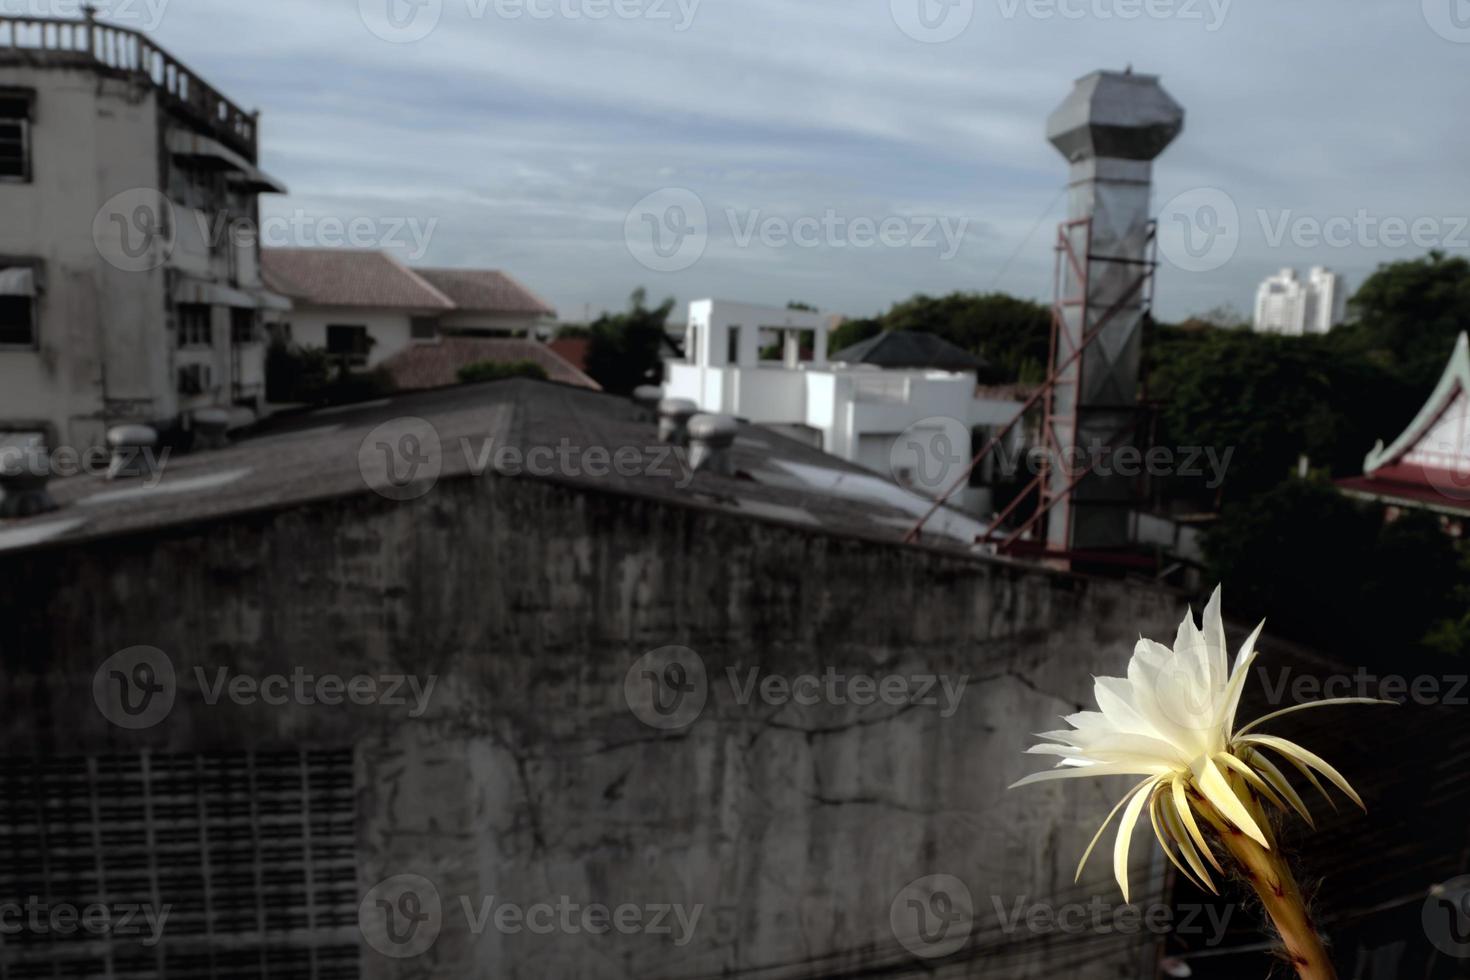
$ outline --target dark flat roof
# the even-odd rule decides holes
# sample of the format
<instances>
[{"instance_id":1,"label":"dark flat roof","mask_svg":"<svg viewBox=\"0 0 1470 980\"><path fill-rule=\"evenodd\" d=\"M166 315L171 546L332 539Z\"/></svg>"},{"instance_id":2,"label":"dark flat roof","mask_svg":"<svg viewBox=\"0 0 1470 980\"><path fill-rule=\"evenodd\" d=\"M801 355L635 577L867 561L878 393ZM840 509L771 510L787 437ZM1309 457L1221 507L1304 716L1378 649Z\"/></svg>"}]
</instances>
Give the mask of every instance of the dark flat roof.
<instances>
[{"instance_id":1,"label":"dark flat roof","mask_svg":"<svg viewBox=\"0 0 1470 980\"><path fill-rule=\"evenodd\" d=\"M884 332L832 354L829 359L834 362L859 363L891 368L930 368L952 371L977 370L985 365L979 358L936 335L913 331L900 330Z\"/></svg>"},{"instance_id":2,"label":"dark flat roof","mask_svg":"<svg viewBox=\"0 0 1470 980\"><path fill-rule=\"evenodd\" d=\"M51 480L50 489L61 510L25 519L0 521L0 552L139 533L175 525L225 521L242 514L394 489L387 483L385 446L429 460L420 475L439 468L438 480L492 476L504 453L517 452L507 476L536 478L576 488L648 497L824 531L899 543L926 502L883 477L765 428L741 422L732 454L738 477L688 471L686 451L675 454L657 442L655 422L627 398L536 380L516 379L398 395L377 401L274 419L225 449L170 455L154 487L139 478L112 480L98 473ZM925 544L967 547L974 542L969 519L945 509L926 532ZM532 449L540 453L537 473L523 470ZM565 446L575 464L564 468L556 456ZM625 464L596 463L586 450L612 461L620 456ZM947 540L934 526L938 522L957 529ZM610 472L586 472L583 459Z\"/></svg>"}]
</instances>

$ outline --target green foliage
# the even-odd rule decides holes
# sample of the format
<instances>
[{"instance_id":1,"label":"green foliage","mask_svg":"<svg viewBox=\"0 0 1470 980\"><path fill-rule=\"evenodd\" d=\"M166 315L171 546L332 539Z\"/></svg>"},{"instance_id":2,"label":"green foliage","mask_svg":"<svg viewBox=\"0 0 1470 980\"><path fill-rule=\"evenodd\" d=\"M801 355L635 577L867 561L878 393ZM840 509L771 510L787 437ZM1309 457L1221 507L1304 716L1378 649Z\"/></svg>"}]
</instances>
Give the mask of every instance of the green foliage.
<instances>
[{"instance_id":1,"label":"green foliage","mask_svg":"<svg viewBox=\"0 0 1470 980\"><path fill-rule=\"evenodd\" d=\"M1351 303L1357 322L1338 328L1328 335L1335 347L1347 355L1372 361L1390 370L1412 388L1427 395L1442 372L1458 334L1470 327L1470 261L1463 257L1447 258L1441 252L1432 252L1422 259L1384 264L1360 286Z\"/></svg>"},{"instance_id":2,"label":"green foliage","mask_svg":"<svg viewBox=\"0 0 1470 980\"><path fill-rule=\"evenodd\" d=\"M471 383L495 381L513 378L526 378L545 380L548 376L546 370L537 362L530 360L520 360L511 362L481 361L469 364L459 369L457 373L458 380L462 383Z\"/></svg>"},{"instance_id":3,"label":"green foliage","mask_svg":"<svg viewBox=\"0 0 1470 980\"><path fill-rule=\"evenodd\" d=\"M628 310L617 314L603 314L590 327L590 340L586 360L586 372L609 392L627 395L640 385L658 384L662 381L663 367L662 357L666 343L665 324L674 307L675 299L669 298L656 308L646 308L646 291L640 287L631 296Z\"/></svg>"},{"instance_id":4,"label":"green foliage","mask_svg":"<svg viewBox=\"0 0 1470 980\"><path fill-rule=\"evenodd\" d=\"M281 404L306 402L312 404L326 387L331 376L331 360L323 349L315 348L298 348L276 338L269 346L266 353L266 397L269 402Z\"/></svg>"},{"instance_id":5,"label":"green foliage","mask_svg":"<svg viewBox=\"0 0 1470 980\"><path fill-rule=\"evenodd\" d=\"M277 340L269 346L266 356L266 389L268 401L281 404L331 405L346 404L375 399L395 391L396 387L386 370L379 368L369 371L353 371L346 362L334 358L321 348L299 347Z\"/></svg>"},{"instance_id":6,"label":"green foliage","mask_svg":"<svg viewBox=\"0 0 1470 980\"><path fill-rule=\"evenodd\" d=\"M1365 661L1452 644L1453 618L1463 607L1458 600L1467 579L1456 544L1441 532L1435 516L1416 511L1386 525L1381 507L1360 504L1342 495L1329 483L1292 479L1258 496L1226 507L1204 541L1213 581L1225 582L1233 607L1255 617L1269 616L1274 630L1324 649L1343 647L1356 653Z\"/></svg>"},{"instance_id":7,"label":"green foliage","mask_svg":"<svg viewBox=\"0 0 1470 980\"><path fill-rule=\"evenodd\" d=\"M1397 431L1385 431L1385 418L1407 420L1413 413L1416 395L1383 368L1367 359L1346 357L1323 337L1298 338L1236 330L1209 329L1196 331L1159 327L1155 332L1149 381L1150 395L1162 402L1160 443L1175 446L1213 447L1221 456L1228 449L1234 451L1223 493L1225 499L1241 499L1277 486L1294 469L1301 454L1339 474L1360 472L1363 457L1378 438L1391 438Z\"/></svg>"},{"instance_id":8,"label":"green foliage","mask_svg":"<svg viewBox=\"0 0 1470 980\"><path fill-rule=\"evenodd\" d=\"M919 294L891 308L888 312L874 319L849 321L832 336L831 349L835 351L885 330L905 330L932 333L983 359L990 366L981 381L1039 381L1045 379L1045 368L1050 355L1051 309L1042 304L1001 293L956 292L939 298Z\"/></svg>"},{"instance_id":9,"label":"green foliage","mask_svg":"<svg viewBox=\"0 0 1470 980\"><path fill-rule=\"evenodd\" d=\"M879 334L884 329L879 319L849 319L836 328L829 337L829 352L835 353Z\"/></svg>"},{"instance_id":10,"label":"green foliage","mask_svg":"<svg viewBox=\"0 0 1470 980\"><path fill-rule=\"evenodd\" d=\"M590 337L591 331L588 326L577 324L562 324L557 327L554 339L584 339Z\"/></svg>"}]
</instances>

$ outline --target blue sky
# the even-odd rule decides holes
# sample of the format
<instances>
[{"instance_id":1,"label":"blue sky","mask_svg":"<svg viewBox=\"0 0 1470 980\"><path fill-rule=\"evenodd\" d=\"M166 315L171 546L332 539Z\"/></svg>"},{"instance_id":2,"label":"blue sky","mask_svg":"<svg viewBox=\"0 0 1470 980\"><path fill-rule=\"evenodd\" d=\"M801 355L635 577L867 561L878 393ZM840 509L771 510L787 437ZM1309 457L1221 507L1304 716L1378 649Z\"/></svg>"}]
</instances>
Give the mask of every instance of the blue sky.
<instances>
[{"instance_id":1,"label":"blue sky","mask_svg":"<svg viewBox=\"0 0 1470 980\"><path fill-rule=\"evenodd\" d=\"M1168 213L1170 202L1227 201L1237 236L1202 269L1165 262L1158 281L1159 315L1173 318L1228 302L1247 311L1260 278L1282 266L1331 265L1356 285L1380 262L1420 256L1430 243L1465 252L1470 235L1458 222L1470 212L1470 128L1463 125L1470 85L1470 3L1465 0L291 0L225 4L195 0L154 0L154 37L238 102L263 111L263 165L292 191L264 201L266 215L297 218L291 244L324 244L315 224L326 217L372 221L383 242L412 263L503 267L553 302L568 321L622 303L636 285L683 302L709 295L760 302L806 301L833 311L865 316L915 293L988 288L1049 299L1052 243L1067 168L1043 137L1045 119L1077 77L1102 66L1156 73L1187 112L1186 130L1156 165L1156 211ZM674 226L695 232L695 247L663 263L635 239ZM138 16L145 0L115 0L114 20ZM884 241L862 233L862 223L890 229Z\"/></svg>"}]
</instances>

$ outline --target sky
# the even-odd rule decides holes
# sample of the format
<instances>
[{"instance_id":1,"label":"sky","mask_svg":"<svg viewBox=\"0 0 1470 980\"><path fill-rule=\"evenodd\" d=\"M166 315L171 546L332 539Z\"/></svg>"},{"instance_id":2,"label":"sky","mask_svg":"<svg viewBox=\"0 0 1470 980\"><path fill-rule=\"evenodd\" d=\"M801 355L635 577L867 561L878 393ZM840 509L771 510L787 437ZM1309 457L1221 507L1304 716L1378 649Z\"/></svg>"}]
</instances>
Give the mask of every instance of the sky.
<instances>
[{"instance_id":1,"label":"sky","mask_svg":"<svg viewBox=\"0 0 1470 980\"><path fill-rule=\"evenodd\" d=\"M567 322L623 305L635 286L684 305L703 296L781 305L794 300L854 316L873 315L915 294L997 290L1049 301L1056 224L1064 215L1065 162L1045 140L1045 120L1079 77L1101 67L1155 74L1187 113L1184 131L1155 164L1154 207L1162 226L1156 314L1172 320L1227 304L1248 313L1261 278L1283 267L1331 266L1355 288L1379 263L1470 249L1470 127L1463 125L1470 88L1470 0L248 0L109 0L102 18L141 28L239 104L261 110L261 166L290 189L261 199L266 244L386 246L409 264L503 268L554 304ZM0 0L33 8L69 0Z\"/></svg>"}]
</instances>

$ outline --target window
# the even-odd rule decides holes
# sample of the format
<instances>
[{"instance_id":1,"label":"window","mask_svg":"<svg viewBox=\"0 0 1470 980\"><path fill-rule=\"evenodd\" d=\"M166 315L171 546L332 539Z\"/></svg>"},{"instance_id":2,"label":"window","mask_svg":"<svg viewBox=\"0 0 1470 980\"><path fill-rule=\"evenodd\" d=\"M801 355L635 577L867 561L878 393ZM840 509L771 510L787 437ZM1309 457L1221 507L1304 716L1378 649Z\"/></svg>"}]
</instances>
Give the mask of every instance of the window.
<instances>
[{"instance_id":1,"label":"window","mask_svg":"<svg viewBox=\"0 0 1470 980\"><path fill-rule=\"evenodd\" d=\"M734 366L739 364L740 338L741 327L737 326L732 326L728 328L727 337L727 365Z\"/></svg>"},{"instance_id":2,"label":"window","mask_svg":"<svg viewBox=\"0 0 1470 980\"><path fill-rule=\"evenodd\" d=\"M212 390L212 370L210 366L205 364L189 364L178 367L178 393L187 396L196 396L205 394Z\"/></svg>"},{"instance_id":3,"label":"window","mask_svg":"<svg viewBox=\"0 0 1470 980\"><path fill-rule=\"evenodd\" d=\"M0 261L0 348L21 348L34 349L37 345L36 297L38 290L39 266L24 260L18 260L13 264Z\"/></svg>"},{"instance_id":4,"label":"window","mask_svg":"<svg viewBox=\"0 0 1470 980\"><path fill-rule=\"evenodd\" d=\"M350 750L169 755L148 753L36 760L0 759L0 892L15 902L35 894L54 906L170 909L157 946L143 943L154 933L140 910L130 925L99 934L86 930L19 930L0 946L0 967L9 977L96 976L254 980L292 978L347 980L358 976L356 849L352 754Z\"/></svg>"},{"instance_id":5,"label":"window","mask_svg":"<svg viewBox=\"0 0 1470 980\"><path fill-rule=\"evenodd\" d=\"M34 302L32 296L0 295L0 347L21 347L32 348L36 346L37 339L36 334Z\"/></svg>"},{"instance_id":6,"label":"window","mask_svg":"<svg viewBox=\"0 0 1470 980\"><path fill-rule=\"evenodd\" d=\"M342 359L351 364L366 364L371 343L366 326L356 325L327 325L327 350L329 355Z\"/></svg>"},{"instance_id":7,"label":"window","mask_svg":"<svg viewBox=\"0 0 1470 980\"><path fill-rule=\"evenodd\" d=\"M0 181L12 181L29 182L31 173L30 129L34 96L28 91L9 89L0 89Z\"/></svg>"},{"instance_id":8,"label":"window","mask_svg":"<svg viewBox=\"0 0 1470 980\"><path fill-rule=\"evenodd\" d=\"M231 340L233 345L242 346L256 343L256 314L253 309L243 308L231 308Z\"/></svg>"},{"instance_id":9,"label":"window","mask_svg":"<svg viewBox=\"0 0 1470 980\"><path fill-rule=\"evenodd\" d=\"M211 319L212 308L204 304L180 304L177 308L179 347L211 347L213 343Z\"/></svg>"},{"instance_id":10,"label":"window","mask_svg":"<svg viewBox=\"0 0 1470 980\"><path fill-rule=\"evenodd\" d=\"M438 335L438 320L431 317L413 317L411 321L411 337L415 340L435 340Z\"/></svg>"}]
</instances>

